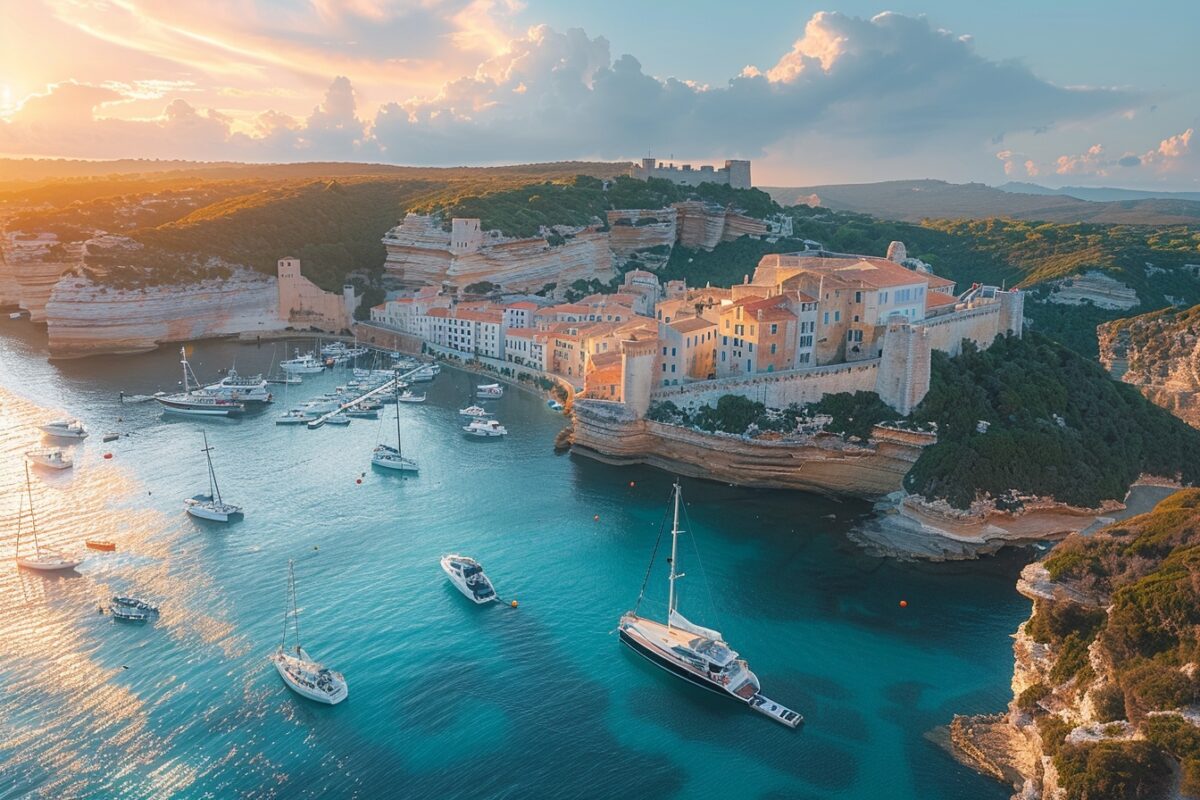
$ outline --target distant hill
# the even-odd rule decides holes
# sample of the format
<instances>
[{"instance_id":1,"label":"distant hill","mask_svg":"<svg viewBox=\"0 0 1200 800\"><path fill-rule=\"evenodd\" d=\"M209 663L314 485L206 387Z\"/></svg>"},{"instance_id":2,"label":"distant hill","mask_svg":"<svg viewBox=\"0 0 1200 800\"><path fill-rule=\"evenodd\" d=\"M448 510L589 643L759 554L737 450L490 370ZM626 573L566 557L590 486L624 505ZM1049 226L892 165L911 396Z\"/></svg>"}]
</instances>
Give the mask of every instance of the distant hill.
<instances>
[{"instance_id":1,"label":"distant hill","mask_svg":"<svg viewBox=\"0 0 1200 800\"><path fill-rule=\"evenodd\" d=\"M1200 202L1176 199L1135 199L1110 202L1095 202L1057 194L1045 195L1011 192L977 183L955 184L937 180L908 180L861 184L845 184L802 187L763 187L781 206L795 205L816 194L820 207L868 214L878 218L915 222L925 219L983 219L999 217L1062 223L1086 222L1091 223L1152 225L1200 225Z\"/></svg>"},{"instance_id":2,"label":"distant hill","mask_svg":"<svg viewBox=\"0 0 1200 800\"><path fill-rule=\"evenodd\" d=\"M1107 202L1154 199L1200 202L1200 192L1176 192L1137 190L1109 187L1089 187L1067 186L1055 189L1028 182L1008 182L995 188L1011 193L1041 195L1061 195L1094 202Z\"/></svg>"}]
</instances>

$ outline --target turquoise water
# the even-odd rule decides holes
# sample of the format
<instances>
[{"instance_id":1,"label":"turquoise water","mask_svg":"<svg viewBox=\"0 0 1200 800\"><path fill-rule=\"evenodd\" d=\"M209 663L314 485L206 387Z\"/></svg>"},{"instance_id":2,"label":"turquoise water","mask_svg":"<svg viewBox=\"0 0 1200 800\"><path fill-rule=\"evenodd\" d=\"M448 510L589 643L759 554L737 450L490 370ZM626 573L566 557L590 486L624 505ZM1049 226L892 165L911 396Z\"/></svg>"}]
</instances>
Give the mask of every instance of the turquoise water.
<instances>
[{"instance_id":1,"label":"turquoise water","mask_svg":"<svg viewBox=\"0 0 1200 800\"><path fill-rule=\"evenodd\" d=\"M807 723L796 732L663 673L617 643L615 621L635 602L666 508L672 476L646 468L615 468L551 451L563 419L532 394L511 390L495 406L511 435L498 442L466 440L456 410L467 402L475 377L448 368L429 388L429 403L399 407L406 448L422 464L419 478L372 473L367 461L378 436L394 435L394 417L313 431L273 425L282 403L260 417L202 422L163 418L154 404L120 405L116 395L172 388L179 370L174 352L48 364L42 335L26 322L0 332L0 730L0 797L375 797L1004 798L1007 790L959 766L923 735L953 714L997 710L1009 700L1010 635L1029 609L1012 587L1026 553L960 564L903 564L865 556L843 534L869 508L793 493L755 491L692 480L682 482L694 546L681 542L681 609L697 622L720 628L757 671L767 695L804 713ZM80 415L94 433L118 429L131 435L107 445L96 435L78 448L77 467L67 474L35 475L34 488L44 541L81 546L84 537L112 538L119 552L90 555L74 577L52 578L16 571L9 560L23 475L20 454L40 439L33 425L64 414ZM288 558L295 558L303 640L310 653L347 675L350 699L331 709L291 695L266 659L281 635ZM207 430L225 499L246 506L246 520L230 526L205 525L184 515L180 501L206 487L200 430ZM481 559L502 597L519 599L519 608L471 605L448 584L436 561L451 550ZM196 370L208 375L234 361L243 374L268 368L273 347L202 342L192 348ZM96 613L96 605L118 590L159 599L164 611L154 626L126 626ZM644 611L662 613L667 586L661 562L651 576ZM331 388L345 377L306 378L291 402Z\"/></svg>"}]
</instances>

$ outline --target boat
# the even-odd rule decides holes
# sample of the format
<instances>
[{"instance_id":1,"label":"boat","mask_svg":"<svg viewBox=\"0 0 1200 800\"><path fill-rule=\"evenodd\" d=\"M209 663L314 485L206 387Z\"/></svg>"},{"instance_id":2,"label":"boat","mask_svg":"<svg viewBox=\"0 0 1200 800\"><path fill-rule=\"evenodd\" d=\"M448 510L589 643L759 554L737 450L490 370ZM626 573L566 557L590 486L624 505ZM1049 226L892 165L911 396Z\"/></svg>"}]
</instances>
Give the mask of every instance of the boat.
<instances>
[{"instance_id":1,"label":"boat","mask_svg":"<svg viewBox=\"0 0 1200 800\"><path fill-rule=\"evenodd\" d=\"M481 399L496 399L503 396L504 390L502 384L494 383L496 384L481 385L477 386L476 392L476 396Z\"/></svg>"},{"instance_id":2,"label":"boat","mask_svg":"<svg viewBox=\"0 0 1200 800\"><path fill-rule=\"evenodd\" d=\"M342 412L338 412L329 416L325 419L325 422L331 425L342 426L351 424L351 418L347 416Z\"/></svg>"},{"instance_id":3,"label":"boat","mask_svg":"<svg viewBox=\"0 0 1200 800\"><path fill-rule=\"evenodd\" d=\"M316 415L305 409L291 409L278 417L275 421L275 425L290 425L305 424L316 419Z\"/></svg>"},{"instance_id":4,"label":"boat","mask_svg":"<svg viewBox=\"0 0 1200 800\"><path fill-rule=\"evenodd\" d=\"M487 410L480 406L476 405L473 405L459 410L459 414L463 416L474 417L484 417L488 415Z\"/></svg>"},{"instance_id":5,"label":"boat","mask_svg":"<svg viewBox=\"0 0 1200 800\"><path fill-rule=\"evenodd\" d=\"M23 312L18 311L16 312L12 312L8 314L9 320L20 320L23 316Z\"/></svg>"},{"instance_id":6,"label":"boat","mask_svg":"<svg viewBox=\"0 0 1200 800\"><path fill-rule=\"evenodd\" d=\"M318 702L334 705L346 699L348 695L348 687L343 674L328 669L311 658L301 645L299 632L294 573L294 562L289 559L288 604L285 611L283 636L277 650L269 657L285 684L299 695ZM289 616L294 620L295 644L293 648L286 648Z\"/></svg>"},{"instance_id":7,"label":"boat","mask_svg":"<svg viewBox=\"0 0 1200 800\"><path fill-rule=\"evenodd\" d=\"M211 454L213 448L208 445L206 432L202 432L204 436L204 447L202 451L206 455L210 485L208 494L199 494L185 501L185 509L187 513L195 517L212 521L227 522L237 519L241 519L244 515L241 507L225 503L221 496L212 461Z\"/></svg>"},{"instance_id":8,"label":"boat","mask_svg":"<svg viewBox=\"0 0 1200 800\"><path fill-rule=\"evenodd\" d=\"M248 405L264 405L273 402L273 397L268 387L268 381L260 374L249 376L242 376L238 374L235 367L231 367L225 377L216 383L204 387L201 391L207 394L231 401L238 402Z\"/></svg>"},{"instance_id":9,"label":"boat","mask_svg":"<svg viewBox=\"0 0 1200 800\"><path fill-rule=\"evenodd\" d=\"M165 412L194 416L236 416L244 412L245 405L220 394L210 393L203 389L193 389L192 385L200 386L190 367L185 348L181 346L180 351L183 374L183 391L171 394L159 394L154 397L163 407Z\"/></svg>"},{"instance_id":10,"label":"boat","mask_svg":"<svg viewBox=\"0 0 1200 800\"><path fill-rule=\"evenodd\" d=\"M60 449L49 448L25 452L26 459L39 466L57 470L67 469L73 466L73 459Z\"/></svg>"},{"instance_id":11,"label":"boat","mask_svg":"<svg viewBox=\"0 0 1200 800\"><path fill-rule=\"evenodd\" d=\"M673 488L673 519L668 581L669 585L666 622L655 620L638 614L645 589L645 583L634 609L621 616L618 627L619 640L635 652L666 671L695 685L739 701L789 727L796 727L803 719L800 714L762 696L759 681L744 659L725 642L720 632L691 623L678 610L676 582L685 575L678 571L678 548L681 496L680 483L676 481Z\"/></svg>"},{"instance_id":12,"label":"boat","mask_svg":"<svg viewBox=\"0 0 1200 800\"><path fill-rule=\"evenodd\" d=\"M468 435L483 438L497 438L507 435L507 429L496 420L487 420L480 418L476 418L471 421L469 425L462 427L463 431Z\"/></svg>"},{"instance_id":13,"label":"boat","mask_svg":"<svg viewBox=\"0 0 1200 800\"><path fill-rule=\"evenodd\" d=\"M431 382L440 372L440 366L436 364L427 364L414 369L408 379L414 382Z\"/></svg>"},{"instance_id":14,"label":"boat","mask_svg":"<svg viewBox=\"0 0 1200 800\"><path fill-rule=\"evenodd\" d=\"M145 622L149 620L151 615L145 611L119 605L114 605L109 607L109 612L114 619L122 621L133 622Z\"/></svg>"},{"instance_id":15,"label":"boat","mask_svg":"<svg viewBox=\"0 0 1200 800\"><path fill-rule=\"evenodd\" d=\"M560 412L564 409L564 405L556 399L551 399L547 401L547 407L554 411Z\"/></svg>"},{"instance_id":16,"label":"boat","mask_svg":"<svg viewBox=\"0 0 1200 800\"><path fill-rule=\"evenodd\" d=\"M294 359L280 361L280 368L287 373L296 374L313 374L323 372L325 368L321 361L310 352L303 354L296 347Z\"/></svg>"},{"instance_id":17,"label":"boat","mask_svg":"<svg viewBox=\"0 0 1200 800\"><path fill-rule=\"evenodd\" d=\"M114 596L110 599L115 606L121 606L155 614L159 613L159 607L141 598L130 596Z\"/></svg>"},{"instance_id":18,"label":"boat","mask_svg":"<svg viewBox=\"0 0 1200 800\"><path fill-rule=\"evenodd\" d=\"M88 436L88 432L80 421L73 419L65 419L48 423L38 426L40 430L49 435L57 438L81 440Z\"/></svg>"},{"instance_id":19,"label":"boat","mask_svg":"<svg viewBox=\"0 0 1200 800\"><path fill-rule=\"evenodd\" d=\"M374 449L371 460L373 466L401 472L419 472L419 466L414 460L403 456L399 413L397 408L396 419L396 448L381 442Z\"/></svg>"},{"instance_id":20,"label":"boat","mask_svg":"<svg viewBox=\"0 0 1200 800\"><path fill-rule=\"evenodd\" d=\"M379 410L374 408L350 407L342 413L351 418L366 419L379 419Z\"/></svg>"},{"instance_id":21,"label":"boat","mask_svg":"<svg viewBox=\"0 0 1200 800\"><path fill-rule=\"evenodd\" d=\"M455 587L465 596L478 605L498 600L493 586L478 562L471 558L457 554L443 555L440 561L441 567Z\"/></svg>"},{"instance_id":22,"label":"boat","mask_svg":"<svg viewBox=\"0 0 1200 800\"><path fill-rule=\"evenodd\" d=\"M426 402L427 394L416 395L410 391L406 391L395 396L396 403L421 403Z\"/></svg>"},{"instance_id":23,"label":"boat","mask_svg":"<svg viewBox=\"0 0 1200 800\"><path fill-rule=\"evenodd\" d=\"M106 540L90 540L85 540L85 546L89 549L100 551L111 552L116 551L116 543Z\"/></svg>"},{"instance_id":24,"label":"boat","mask_svg":"<svg viewBox=\"0 0 1200 800\"><path fill-rule=\"evenodd\" d=\"M298 374L293 375L284 373L284 375L272 377L267 379L267 384L278 385L297 385L303 383L303 378Z\"/></svg>"},{"instance_id":25,"label":"boat","mask_svg":"<svg viewBox=\"0 0 1200 800\"><path fill-rule=\"evenodd\" d=\"M19 567L46 572L70 570L77 566L83 559L49 548L43 548L40 544L37 531L29 467L27 462L25 466L26 494L30 508L30 533L34 542L34 551L32 555L21 555L21 539L24 517L22 504L18 512L15 558L16 563Z\"/></svg>"}]
</instances>

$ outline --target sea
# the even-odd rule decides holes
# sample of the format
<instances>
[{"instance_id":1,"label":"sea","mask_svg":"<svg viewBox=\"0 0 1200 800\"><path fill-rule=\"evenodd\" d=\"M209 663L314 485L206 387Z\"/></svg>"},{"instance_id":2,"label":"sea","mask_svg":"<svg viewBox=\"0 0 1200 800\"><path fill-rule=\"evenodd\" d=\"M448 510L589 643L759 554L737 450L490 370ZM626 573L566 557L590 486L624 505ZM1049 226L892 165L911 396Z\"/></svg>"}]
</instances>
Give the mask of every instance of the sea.
<instances>
[{"instance_id":1,"label":"sea","mask_svg":"<svg viewBox=\"0 0 1200 800\"><path fill-rule=\"evenodd\" d=\"M932 738L954 715L1002 710L1010 698L1011 635L1030 609L1013 585L1031 550L1009 550L983 560L951 563L904 562L867 555L845 533L872 511L865 503L683 478L680 608L694 622L719 629L759 676L765 695L803 713L806 722L793 731L735 702L681 682L620 645L614 630L623 611L665 614L672 474L648 467L616 467L553 450L565 421L538 393L512 388L488 407L510 432L496 441L467 439L457 409L472 403L479 376L448 367L429 385L427 403L385 407L382 418L315 430L273 424L282 410L349 380L344 369L276 388L277 403L259 415L206 421L164 415L156 403L123 402L120 396L175 390L180 379L179 350L49 362L44 331L28 322L5 321L0 339L0 798L683 798L1000 800L1010 790L959 765ZM12 563L18 517L29 525L23 452L45 443L35 425L68 416L81 418L93 435L73 450L75 468L57 473L33 469L30 486L41 544L87 552L78 570L57 577L20 570ZM349 698L333 708L306 700L287 690L267 658L296 623L307 652L347 677ZM267 371L292 348L293 344L205 341L186 346L195 372L214 381L230 365L243 374ZM505 602L476 607L454 589L438 566L449 551L479 559ZM245 519L225 526L185 515L182 500L209 488L202 433L206 432L222 496L245 509ZM420 462L419 476L372 472L368 457L378 441L394 441L398 412L405 454ZM100 613L113 594L135 594L162 604L158 619L140 626ZM299 615L287 617L288 560L294 561ZM84 539L111 539L115 553L83 551Z\"/></svg>"}]
</instances>

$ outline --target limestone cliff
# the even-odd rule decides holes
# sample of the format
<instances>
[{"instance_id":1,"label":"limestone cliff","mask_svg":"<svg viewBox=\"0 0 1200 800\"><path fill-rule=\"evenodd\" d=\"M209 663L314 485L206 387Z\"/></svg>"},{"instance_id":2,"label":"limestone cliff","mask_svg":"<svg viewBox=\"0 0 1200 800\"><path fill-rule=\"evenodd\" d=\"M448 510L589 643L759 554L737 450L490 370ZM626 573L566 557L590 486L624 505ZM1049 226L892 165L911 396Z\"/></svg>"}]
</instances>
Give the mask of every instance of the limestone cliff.
<instances>
[{"instance_id":1,"label":"limestone cliff","mask_svg":"<svg viewBox=\"0 0 1200 800\"><path fill-rule=\"evenodd\" d=\"M15 305L29 312L30 319L36 322L43 322L45 306L54 286L62 275L80 264L83 242L60 243L53 234L29 235L18 232L7 234L0 246L0 305Z\"/></svg>"},{"instance_id":2,"label":"limestone cliff","mask_svg":"<svg viewBox=\"0 0 1200 800\"><path fill-rule=\"evenodd\" d=\"M1100 349L1100 359L1115 377L1138 387L1148 399L1196 427L1200 427L1200 305L1186 310L1168 309L1100 325L1097 330Z\"/></svg>"},{"instance_id":3,"label":"limestone cliff","mask_svg":"<svg viewBox=\"0 0 1200 800\"><path fill-rule=\"evenodd\" d=\"M239 268L227 279L212 278L193 284L152 286L124 289L101 285L86 277L70 274L59 280L46 303L45 312L51 358L69 358L98 353L133 353L151 350L161 343L276 329L280 326L278 318L276 279Z\"/></svg>"},{"instance_id":4,"label":"limestone cliff","mask_svg":"<svg viewBox=\"0 0 1200 800\"><path fill-rule=\"evenodd\" d=\"M1052 303L1071 305L1089 304L1101 309L1127 310L1138 305L1140 301L1134 289L1102 272L1095 270L1084 272L1054 282L1048 300Z\"/></svg>"},{"instance_id":5,"label":"limestone cliff","mask_svg":"<svg viewBox=\"0 0 1200 800\"><path fill-rule=\"evenodd\" d=\"M1016 587L1033 602L1033 614L1014 635L1013 697L1006 714L956 719L950 728L955 755L981 771L1012 784L1021 800L1072 798L1143 798L1194 797L1200 789L1200 711L1194 704L1200 684L1197 658L1200 588L1200 490L1183 490L1162 501L1154 510L1091 536L1072 536L1057 547L1044 561L1027 565Z\"/></svg>"}]
</instances>

